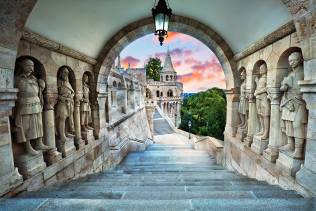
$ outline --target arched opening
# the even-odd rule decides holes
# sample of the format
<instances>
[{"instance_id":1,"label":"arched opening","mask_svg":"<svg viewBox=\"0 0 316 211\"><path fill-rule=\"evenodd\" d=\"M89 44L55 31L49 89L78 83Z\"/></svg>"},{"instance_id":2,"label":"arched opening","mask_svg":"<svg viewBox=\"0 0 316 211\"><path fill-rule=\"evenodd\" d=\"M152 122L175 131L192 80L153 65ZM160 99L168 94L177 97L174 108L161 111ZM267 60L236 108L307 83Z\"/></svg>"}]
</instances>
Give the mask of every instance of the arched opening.
<instances>
[{"instance_id":1,"label":"arched opening","mask_svg":"<svg viewBox=\"0 0 316 211\"><path fill-rule=\"evenodd\" d=\"M220 36L212 29L206 25L191 18L175 15L171 20L169 28L169 31L184 33L196 38L206 45L210 49L211 49L218 58L224 70L226 81L226 88L229 90L239 86L239 80L238 73L234 70L236 67L236 62L233 58L233 53L231 49L224 39ZM105 45L98 59L99 63L96 67L95 71L98 77L97 90L99 90L105 85L102 81L103 75L108 75L109 71L113 65L113 63L120 52L130 43L143 36L153 32L154 26L152 22L152 18L146 18L135 22L125 27L108 41Z\"/></svg>"},{"instance_id":2,"label":"arched opening","mask_svg":"<svg viewBox=\"0 0 316 211\"><path fill-rule=\"evenodd\" d=\"M146 88L146 98L151 99L152 99L152 97L150 89Z\"/></svg>"},{"instance_id":3,"label":"arched opening","mask_svg":"<svg viewBox=\"0 0 316 211\"><path fill-rule=\"evenodd\" d=\"M25 148L23 145L28 138L28 136L34 136L34 131L37 136L46 136L47 133L45 128L35 131L31 128L37 127L40 125L45 125L45 120L42 115L37 115L36 119L30 118L26 123L27 119L23 119L23 114L27 114L32 113L34 117L36 114L40 112L38 105L34 106L35 104L39 104L43 108L46 103L47 98L46 79L46 72L44 67L42 63L38 60L31 56L21 56L16 59L15 65L14 76L14 87L18 87L19 91L17 95L18 99L12 111L12 114L10 118L11 126L12 129L11 132L13 140L15 140L13 143L13 151L14 157L16 157L24 153L25 153ZM25 64L25 62L28 60L32 61L34 66L32 73L28 76L25 69L25 65L30 65L29 63ZM34 150L35 145L34 140L29 140ZM28 94L32 94L33 98L37 94L37 98L32 99ZM36 93L30 93L30 87ZM31 105L33 109L31 111L30 107ZM40 84L39 80L43 80ZM39 98L40 102L36 102ZM6 81L8 86L9 81ZM28 125L30 128L26 128ZM27 133L31 135L25 134Z\"/></svg>"},{"instance_id":4,"label":"arched opening","mask_svg":"<svg viewBox=\"0 0 316 211\"><path fill-rule=\"evenodd\" d=\"M167 95L169 97L173 97L173 91L172 90L168 90Z\"/></svg>"},{"instance_id":5,"label":"arched opening","mask_svg":"<svg viewBox=\"0 0 316 211\"><path fill-rule=\"evenodd\" d=\"M288 59L290 54L294 52L298 52L302 53L302 52L301 48L297 47L292 47L283 52L278 60L277 65L277 69L276 74L277 74L275 78L276 78L276 86L279 87L280 87L282 81L284 77L286 77L289 73L289 63Z\"/></svg>"}]
</instances>

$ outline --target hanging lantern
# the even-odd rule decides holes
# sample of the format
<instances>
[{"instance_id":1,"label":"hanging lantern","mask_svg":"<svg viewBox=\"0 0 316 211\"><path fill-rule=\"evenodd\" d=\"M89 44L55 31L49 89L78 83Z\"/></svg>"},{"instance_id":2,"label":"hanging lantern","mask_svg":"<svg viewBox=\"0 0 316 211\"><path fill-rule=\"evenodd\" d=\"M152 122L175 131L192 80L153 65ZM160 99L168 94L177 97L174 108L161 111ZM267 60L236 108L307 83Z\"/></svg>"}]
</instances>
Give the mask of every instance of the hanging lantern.
<instances>
[{"instance_id":1,"label":"hanging lantern","mask_svg":"<svg viewBox=\"0 0 316 211\"><path fill-rule=\"evenodd\" d=\"M170 20L172 13L172 9L168 8L167 4L165 0L159 0L158 5L157 3L156 7L152 8L152 13L155 23L155 35L158 35L158 37L161 47L163 44L163 40L164 42L165 37L167 37L168 33L169 20Z\"/></svg>"}]
</instances>

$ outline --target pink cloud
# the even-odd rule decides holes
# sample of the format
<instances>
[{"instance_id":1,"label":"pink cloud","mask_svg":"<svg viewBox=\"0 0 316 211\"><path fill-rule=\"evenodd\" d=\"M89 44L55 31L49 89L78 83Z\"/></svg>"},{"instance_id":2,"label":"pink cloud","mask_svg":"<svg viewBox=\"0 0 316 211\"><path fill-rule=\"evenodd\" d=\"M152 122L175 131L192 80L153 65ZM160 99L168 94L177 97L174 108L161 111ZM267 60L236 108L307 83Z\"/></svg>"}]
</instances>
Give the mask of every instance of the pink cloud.
<instances>
[{"instance_id":1,"label":"pink cloud","mask_svg":"<svg viewBox=\"0 0 316 211\"><path fill-rule=\"evenodd\" d=\"M182 61L173 61L173 66L176 68L181 66L182 65Z\"/></svg>"},{"instance_id":2,"label":"pink cloud","mask_svg":"<svg viewBox=\"0 0 316 211\"><path fill-rule=\"evenodd\" d=\"M130 65L132 68L137 67L137 66L140 62L140 60L131 56L128 56L124 58L121 62L123 67L126 68Z\"/></svg>"}]
</instances>

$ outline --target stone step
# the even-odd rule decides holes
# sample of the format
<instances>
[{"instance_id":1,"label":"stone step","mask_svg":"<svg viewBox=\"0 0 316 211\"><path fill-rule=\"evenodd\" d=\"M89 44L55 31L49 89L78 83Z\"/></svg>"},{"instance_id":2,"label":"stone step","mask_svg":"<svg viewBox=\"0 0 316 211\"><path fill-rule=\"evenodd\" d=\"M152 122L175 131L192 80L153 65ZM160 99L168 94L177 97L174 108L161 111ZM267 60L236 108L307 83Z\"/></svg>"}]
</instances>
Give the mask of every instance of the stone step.
<instances>
[{"instance_id":1,"label":"stone step","mask_svg":"<svg viewBox=\"0 0 316 211\"><path fill-rule=\"evenodd\" d=\"M121 200L89 199L46 199L9 199L4 201L0 201L0 210L21 210L26 211L37 210L41 211L72 210L80 211L93 210L126 210L130 211L149 210L219 210L250 211L254 210L271 211L281 210L284 211L309 211L314 210L316 204L314 200L310 199L263 199L232 199L234 198L226 199L203 199L181 200Z\"/></svg>"},{"instance_id":2,"label":"stone step","mask_svg":"<svg viewBox=\"0 0 316 211\"><path fill-rule=\"evenodd\" d=\"M182 191L187 192L198 192L219 191L217 190L226 191L248 191L267 190L266 197L268 196L269 192L274 191L286 191L281 189L277 186L272 186L259 184L255 185L246 185L242 184L240 185L224 184L220 185L198 186L114 186L108 187L104 185L100 184L96 185L87 185L78 183L80 184L74 185L55 185L46 187L40 190L41 193L45 192L60 191L101 191L110 192L121 191L125 192L129 191L140 192L147 192L151 191L162 192L178 192ZM24 196L34 194L31 192L25 192L19 196ZM258 194L259 198L261 193L257 192L257 196Z\"/></svg>"},{"instance_id":3,"label":"stone step","mask_svg":"<svg viewBox=\"0 0 316 211\"><path fill-rule=\"evenodd\" d=\"M134 176L136 175L129 177L116 177L118 178L112 177L95 177L87 180L90 181L94 181L98 183L114 181L123 182L128 181L132 183L134 181L140 182L145 181L157 181L155 182L166 181L172 182L181 181L186 181L190 182L195 181L200 181L223 180L224 177L226 181L227 180L230 180L237 179L241 180L242 179L248 180L248 178L242 178L239 176L232 173L223 173L219 174L213 174L206 176L198 176L200 175L192 176L188 176L190 175L184 176L180 176L168 177L159 175L143 176Z\"/></svg>"},{"instance_id":4,"label":"stone step","mask_svg":"<svg viewBox=\"0 0 316 211\"><path fill-rule=\"evenodd\" d=\"M38 192L30 193L23 195L19 196L19 198L49 198L90 199L125 199L140 200L144 199L167 200L172 200L195 199L220 199L239 198L237 199L248 198L301 198L295 193L290 191L272 190L274 191L269 190L243 191L238 190L232 191L213 191L209 192L201 191L188 192L182 191L166 191L162 194L154 190L150 191L145 191L141 192L137 191L122 191L88 190L76 191L78 190L60 190L62 191Z\"/></svg>"},{"instance_id":5,"label":"stone step","mask_svg":"<svg viewBox=\"0 0 316 211\"><path fill-rule=\"evenodd\" d=\"M171 145L157 144L151 144L153 145L149 145L147 149L148 151L153 150L159 150L163 151L172 150L189 149L193 149L193 146L189 144L184 144L178 145L180 144L176 145L178 144Z\"/></svg>"},{"instance_id":6,"label":"stone step","mask_svg":"<svg viewBox=\"0 0 316 211\"><path fill-rule=\"evenodd\" d=\"M256 182L258 181L249 181L245 179L236 179L229 181L228 181L224 179L215 180L203 181L169 181L167 179L164 181L159 181L155 180L151 181L119 181L121 180L115 181L104 181L97 183L93 181L85 181L80 183L71 181L66 185L75 187L82 186L102 186L102 185L106 187L117 186L205 186L220 185L224 185L228 183L232 184L233 185L250 185L267 184L263 182L261 183ZM62 185L65 186L65 184Z\"/></svg>"},{"instance_id":7,"label":"stone step","mask_svg":"<svg viewBox=\"0 0 316 211\"><path fill-rule=\"evenodd\" d=\"M195 157L208 158L212 158L207 152L203 151L193 151L190 149L185 149L181 150L177 149L175 150L171 150L166 153L166 151L162 151L158 150L154 151L146 151L143 153L131 153L125 158L128 159L129 159L137 157L149 157L153 158L160 157L174 157L172 156L179 157Z\"/></svg>"},{"instance_id":8,"label":"stone step","mask_svg":"<svg viewBox=\"0 0 316 211\"><path fill-rule=\"evenodd\" d=\"M164 172L197 172L195 173L204 172L210 172L214 170L222 170L223 168L224 167L216 166L205 168L201 167L189 168L181 167L183 168L175 167L173 168L172 166L160 167L160 166L156 168L152 166L136 165L131 165L129 166L122 166L116 169L116 172L134 173L141 172L152 172L152 173L156 172L160 173L159 172L163 173Z\"/></svg>"},{"instance_id":9,"label":"stone step","mask_svg":"<svg viewBox=\"0 0 316 211\"><path fill-rule=\"evenodd\" d=\"M212 170L214 171L205 172L201 172L197 175L192 175L192 173L190 172L174 172L158 174L123 174L119 172L105 173L96 174L87 176L87 178L91 179L98 178L122 178L137 179L141 177L148 178L164 177L165 178L184 178L189 177L199 179L209 178L210 175L227 175L225 174L235 175L237 175L232 172L229 172L225 170ZM242 177L244 176L239 176Z\"/></svg>"}]
</instances>

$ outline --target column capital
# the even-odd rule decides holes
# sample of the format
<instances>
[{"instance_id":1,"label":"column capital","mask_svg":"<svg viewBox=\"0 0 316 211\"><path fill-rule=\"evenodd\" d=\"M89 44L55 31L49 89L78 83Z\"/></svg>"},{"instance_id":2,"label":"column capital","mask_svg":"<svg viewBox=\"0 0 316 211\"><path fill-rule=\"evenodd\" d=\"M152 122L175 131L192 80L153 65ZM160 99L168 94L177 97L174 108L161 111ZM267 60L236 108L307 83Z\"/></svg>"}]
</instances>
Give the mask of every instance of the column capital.
<instances>
[{"instance_id":1,"label":"column capital","mask_svg":"<svg viewBox=\"0 0 316 211\"><path fill-rule=\"evenodd\" d=\"M268 87L267 90L269 100L270 98L271 104L272 105L279 105L280 103L281 98L282 94L281 90L279 89L281 88L275 87Z\"/></svg>"},{"instance_id":2,"label":"column capital","mask_svg":"<svg viewBox=\"0 0 316 211\"><path fill-rule=\"evenodd\" d=\"M58 97L58 93L48 92L42 94L44 94L44 110L54 110L54 106L56 105Z\"/></svg>"},{"instance_id":3,"label":"column capital","mask_svg":"<svg viewBox=\"0 0 316 211\"><path fill-rule=\"evenodd\" d=\"M76 107L80 107L80 105L82 98L82 93L77 93L74 98L74 106Z\"/></svg>"}]
</instances>

